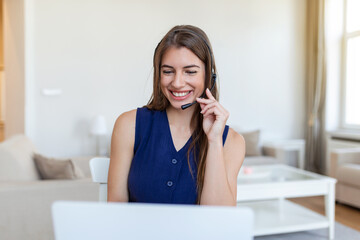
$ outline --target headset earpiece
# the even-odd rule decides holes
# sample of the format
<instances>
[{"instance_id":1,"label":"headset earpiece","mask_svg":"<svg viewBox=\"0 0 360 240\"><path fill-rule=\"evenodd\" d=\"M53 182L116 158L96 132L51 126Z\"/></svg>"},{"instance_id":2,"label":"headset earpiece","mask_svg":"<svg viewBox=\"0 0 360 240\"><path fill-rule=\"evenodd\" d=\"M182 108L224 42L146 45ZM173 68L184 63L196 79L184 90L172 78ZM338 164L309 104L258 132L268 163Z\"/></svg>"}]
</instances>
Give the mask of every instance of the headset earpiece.
<instances>
[{"instance_id":1,"label":"headset earpiece","mask_svg":"<svg viewBox=\"0 0 360 240\"><path fill-rule=\"evenodd\" d=\"M214 72L212 75L212 81L216 81L217 76Z\"/></svg>"},{"instance_id":2,"label":"headset earpiece","mask_svg":"<svg viewBox=\"0 0 360 240\"><path fill-rule=\"evenodd\" d=\"M215 85L217 76L215 73L213 73L211 79L211 83L212 81L211 85L212 83L210 90L209 88L210 92L213 90L213 89Z\"/></svg>"}]
</instances>

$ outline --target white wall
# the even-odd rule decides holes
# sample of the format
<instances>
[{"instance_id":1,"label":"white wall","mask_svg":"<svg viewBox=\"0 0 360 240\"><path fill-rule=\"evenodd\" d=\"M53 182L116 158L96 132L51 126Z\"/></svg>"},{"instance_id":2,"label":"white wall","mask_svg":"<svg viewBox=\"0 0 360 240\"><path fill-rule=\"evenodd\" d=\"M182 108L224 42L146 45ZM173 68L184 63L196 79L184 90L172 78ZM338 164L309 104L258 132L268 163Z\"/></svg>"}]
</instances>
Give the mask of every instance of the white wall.
<instances>
[{"instance_id":1,"label":"white wall","mask_svg":"<svg viewBox=\"0 0 360 240\"><path fill-rule=\"evenodd\" d=\"M190 24L198 26L206 31L212 43L219 73L220 89L220 101L231 113L229 124L245 129L261 128L264 139L279 138L300 138L304 136L305 97L305 0L274 0L174 1L158 0L154 1L124 0L120 1L110 0L29 0L26 6L26 79L27 87L26 132L33 140L41 153L53 156L66 156L95 154L95 139L89 135L89 122L97 114L105 115L109 127L108 140L116 117L123 112L146 104L150 96L152 87L152 59L153 51L163 35L173 26L179 24ZM61 88L64 94L54 97L41 95L42 88Z\"/></svg>"}]
</instances>

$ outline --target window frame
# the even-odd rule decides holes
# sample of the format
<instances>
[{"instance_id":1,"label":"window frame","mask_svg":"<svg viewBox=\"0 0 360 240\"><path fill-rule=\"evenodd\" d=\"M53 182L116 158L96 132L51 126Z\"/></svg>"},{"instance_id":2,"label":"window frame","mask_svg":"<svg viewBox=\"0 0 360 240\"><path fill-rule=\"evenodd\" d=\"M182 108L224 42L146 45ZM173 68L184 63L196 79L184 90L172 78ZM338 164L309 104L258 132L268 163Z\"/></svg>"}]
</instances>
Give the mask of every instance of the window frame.
<instances>
[{"instance_id":1,"label":"window frame","mask_svg":"<svg viewBox=\"0 0 360 240\"><path fill-rule=\"evenodd\" d=\"M346 71L347 73L347 56L348 42L351 38L360 37L360 29L356 31L351 32L347 32L347 0L344 0L343 3L344 3L343 14L343 23L342 44L342 63L341 70L342 74L341 89L341 99L340 108L341 106L340 122L341 128L348 129L360 130L360 124L347 124L345 119L346 109L346 92L347 76Z\"/></svg>"}]
</instances>

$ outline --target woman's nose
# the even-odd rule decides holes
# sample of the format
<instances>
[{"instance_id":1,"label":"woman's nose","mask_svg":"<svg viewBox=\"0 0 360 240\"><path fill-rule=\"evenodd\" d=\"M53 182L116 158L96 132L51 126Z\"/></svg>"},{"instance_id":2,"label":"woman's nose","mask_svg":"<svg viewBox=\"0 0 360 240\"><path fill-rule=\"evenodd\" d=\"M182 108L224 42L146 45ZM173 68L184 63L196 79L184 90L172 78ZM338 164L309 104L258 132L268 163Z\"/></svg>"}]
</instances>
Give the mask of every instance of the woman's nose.
<instances>
[{"instance_id":1,"label":"woman's nose","mask_svg":"<svg viewBox=\"0 0 360 240\"><path fill-rule=\"evenodd\" d=\"M179 73L178 72L175 76L175 77L172 84L173 86L173 87L177 88L181 88L185 86L185 80L183 75Z\"/></svg>"}]
</instances>

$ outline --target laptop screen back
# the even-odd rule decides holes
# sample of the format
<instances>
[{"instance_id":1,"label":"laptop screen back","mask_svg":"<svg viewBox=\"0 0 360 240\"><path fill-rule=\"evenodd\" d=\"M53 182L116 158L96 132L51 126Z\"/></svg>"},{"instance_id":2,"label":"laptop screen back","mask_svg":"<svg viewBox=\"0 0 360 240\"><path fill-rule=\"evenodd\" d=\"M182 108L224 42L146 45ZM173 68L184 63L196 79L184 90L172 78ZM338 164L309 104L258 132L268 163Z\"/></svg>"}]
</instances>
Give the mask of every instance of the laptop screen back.
<instances>
[{"instance_id":1,"label":"laptop screen back","mask_svg":"<svg viewBox=\"0 0 360 240\"><path fill-rule=\"evenodd\" d=\"M56 240L75 240L83 239L90 240L94 239L147 240L199 240L203 239L210 240L227 240L237 239L248 240L253 239L253 213L249 208L239 207L190 206L184 205L147 204L131 203L110 203L88 202L72 202L60 201L53 204L52 208L55 237Z\"/></svg>"}]
</instances>

